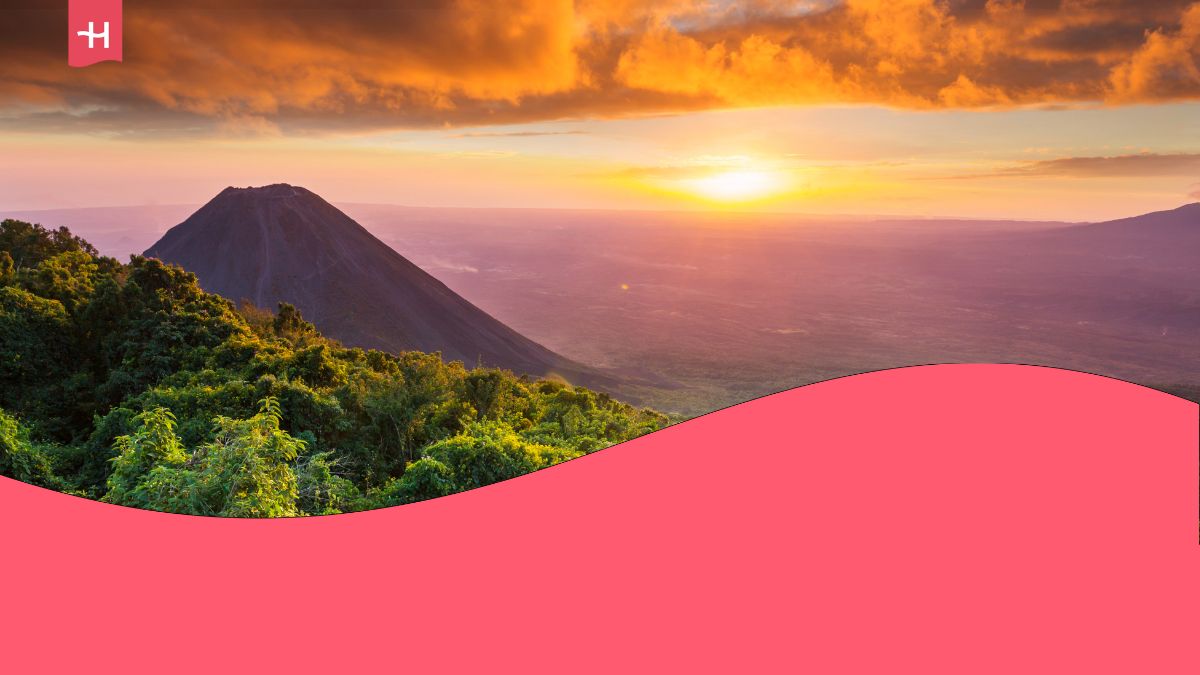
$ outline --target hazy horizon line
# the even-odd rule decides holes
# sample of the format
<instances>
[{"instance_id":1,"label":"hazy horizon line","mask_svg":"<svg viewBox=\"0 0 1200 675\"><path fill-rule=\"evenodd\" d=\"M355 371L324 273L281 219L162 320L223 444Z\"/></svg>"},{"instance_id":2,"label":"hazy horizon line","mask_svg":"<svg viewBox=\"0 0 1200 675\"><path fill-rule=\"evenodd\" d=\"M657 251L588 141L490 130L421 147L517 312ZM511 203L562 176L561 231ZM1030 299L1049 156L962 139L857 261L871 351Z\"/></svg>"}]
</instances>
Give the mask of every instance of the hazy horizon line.
<instances>
[{"instance_id":1,"label":"hazy horizon line","mask_svg":"<svg viewBox=\"0 0 1200 675\"><path fill-rule=\"evenodd\" d=\"M1124 215L1111 216L1105 220L1066 220L1051 218L1036 218L948 215L868 213L819 213L796 211L743 210L733 209L678 208L664 209L642 208L504 206L422 205L414 205L386 202L338 200L328 202L334 205L385 207L418 210L522 211L601 213L641 213L716 216L745 216L794 217L810 219L832 218L850 220L913 220L1082 224L1103 222L1173 210L1200 202L1195 200L1185 201L1176 206ZM190 202L128 204L100 206L69 206L65 207L0 209L0 217L54 212L176 207L198 209L209 202Z\"/></svg>"}]
</instances>

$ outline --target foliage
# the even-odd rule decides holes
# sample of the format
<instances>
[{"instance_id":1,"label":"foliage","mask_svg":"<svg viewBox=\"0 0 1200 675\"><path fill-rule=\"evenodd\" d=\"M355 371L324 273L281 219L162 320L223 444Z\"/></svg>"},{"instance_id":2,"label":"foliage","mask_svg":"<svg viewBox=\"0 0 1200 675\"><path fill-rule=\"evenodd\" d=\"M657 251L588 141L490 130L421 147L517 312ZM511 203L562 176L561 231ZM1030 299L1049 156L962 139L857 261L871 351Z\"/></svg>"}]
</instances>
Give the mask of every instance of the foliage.
<instances>
[{"instance_id":1,"label":"foliage","mask_svg":"<svg viewBox=\"0 0 1200 675\"><path fill-rule=\"evenodd\" d=\"M164 487L161 483L153 485L145 479L157 468L168 469L182 468L188 458L184 448L175 432L176 424L174 415L164 408L154 408L135 417L136 431L132 434L118 437L113 444L118 454L113 460L114 469L107 479L108 491L103 499L112 503L151 508L167 499L161 491Z\"/></svg>"},{"instance_id":2,"label":"foliage","mask_svg":"<svg viewBox=\"0 0 1200 675\"><path fill-rule=\"evenodd\" d=\"M557 382L533 381L496 368L474 368L419 352L391 353L344 347L322 335L295 307L282 302L275 312L203 292L190 272L136 255L126 264L98 256L90 245L67 232L6 219L0 226L0 407L12 414L0 413L0 474L129 506L190 514L258 517L337 513L420 501L510 478L665 427L664 415L623 404L606 395Z\"/></svg>"},{"instance_id":3,"label":"foliage","mask_svg":"<svg viewBox=\"0 0 1200 675\"><path fill-rule=\"evenodd\" d=\"M28 407L40 402L29 393L50 388L65 375L64 369L70 350L68 339L70 324L67 314L61 303L56 300L41 297L18 287L0 287L0 405L7 407L28 403Z\"/></svg>"},{"instance_id":4,"label":"foliage","mask_svg":"<svg viewBox=\"0 0 1200 675\"><path fill-rule=\"evenodd\" d=\"M244 421L219 416L214 423L214 439L188 455L175 431L174 415L161 407L135 417L138 427L134 434L116 439L119 454L113 460L115 467L108 480L109 491L103 499L113 503L171 512L236 517L270 517L299 515L297 478L291 464L305 447L305 442L280 429L281 414L277 400L269 397L260 402L259 413Z\"/></svg>"},{"instance_id":5,"label":"foliage","mask_svg":"<svg viewBox=\"0 0 1200 675\"><path fill-rule=\"evenodd\" d=\"M426 451L428 456L449 468L456 488L460 490L480 487L522 475L582 455L583 452L561 447L530 442L516 434L512 429L500 423L472 423L462 433L431 445Z\"/></svg>"},{"instance_id":6,"label":"foliage","mask_svg":"<svg viewBox=\"0 0 1200 675\"><path fill-rule=\"evenodd\" d=\"M353 482L335 473L337 466L337 460L332 458L333 452L321 452L307 455L297 462L296 469L298 484L298 506L301 513L315 515L330 515L359 509L362 496Z\"/></svg>"},{"instance_id":7,"label":"foliage","mask_svg":"<svg viewBox=\"0 0 1200 675\"><path fill-rule=\"evenodd\" d=\"M30 442L27 429L19 425L16 419L0 410L0 475L9 477L43 487L56 488L61 486L53 471L50 457L45 449Z\"/></svg>"},{"instance_id":8,"label":"foliage","mask_svg":"<svg viewBox=\"0 0 1200 675\"><path fill-rule=\"evenodd\" d=\"M405 472L399 479L392 479L380 489L368 494L368 503L373 508L406 504L449 495L457 491L452 471L447 466L432 458L425 457L407 465Z\"/></svg>"},{"instance_id":9,"label":"foliage","mask_svg":"<svg viewBox=\"0 0 1200 675\"><path fill-rule=\"evenodd\" d=\"M73 235L64 226L52 231L39 225L12 219L5 219L0 224L0 251L8 252L17 270L36 265L46 259L65 252L79 251L94 257L98 255L96 250L92 245L80 238Z\"/></svg>"}]
</instances>

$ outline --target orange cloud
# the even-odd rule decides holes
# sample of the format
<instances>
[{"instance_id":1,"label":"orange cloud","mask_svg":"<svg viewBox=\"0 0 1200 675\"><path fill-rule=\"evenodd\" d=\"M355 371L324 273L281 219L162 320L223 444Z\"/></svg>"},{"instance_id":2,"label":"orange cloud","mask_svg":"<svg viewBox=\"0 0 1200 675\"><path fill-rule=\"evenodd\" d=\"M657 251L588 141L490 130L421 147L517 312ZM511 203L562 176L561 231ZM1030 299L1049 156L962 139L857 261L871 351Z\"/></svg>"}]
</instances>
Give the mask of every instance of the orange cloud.
<instances>
[{"instance_id":1,"label":"orange cloud","mask_svg":"<svg viewBox=\"0 0 1200 675\"><path fill-rule=\"evenodd\" d=\"M1111 80L1114 97L1121 100L1154 100L1198 97L1200 91L1200 2L1184 11L1178 30L1156 29L1148 34L1144 43L1130 58L1112 70Z\"/></svg>"},{"instance_id":2,"label":"orange cloud","mask_svg":"<svg viewBox=\"0 0 1200 675\"><path fill-rule=\"evenodd\" d=\"M672 31L660 30L644 35L621 55L615 73L616 81L629 87L689 96L709 96L724 102L781 103L827 100L837 86L830 66L801 47L788 48L758 35L751 35L732 48L721 42L707 47L699 41Z\"/></svg>"},{"instance_id":3,"label":"orange cloud","mask_svg":"<svg viewBox=\"0 0 1200 675\"><path fill-rule=\"evenodd\" d=\"M428 0L412 3L222 0L201 6L143 0L126 2L125 63L68 69L62 51L63 8L29 0L0 25L0 55L6 67L0 82L0 126L22 129L105 131L115 133L284 133L497 123L744 106L819 103L867 103L912 108L968 108L1075 102L1119 103L1200 98L1200 2L1185 0L781 0L717 3L700 0L517 0L500 4L479 0Z\"/></svg>"}]
</instances>

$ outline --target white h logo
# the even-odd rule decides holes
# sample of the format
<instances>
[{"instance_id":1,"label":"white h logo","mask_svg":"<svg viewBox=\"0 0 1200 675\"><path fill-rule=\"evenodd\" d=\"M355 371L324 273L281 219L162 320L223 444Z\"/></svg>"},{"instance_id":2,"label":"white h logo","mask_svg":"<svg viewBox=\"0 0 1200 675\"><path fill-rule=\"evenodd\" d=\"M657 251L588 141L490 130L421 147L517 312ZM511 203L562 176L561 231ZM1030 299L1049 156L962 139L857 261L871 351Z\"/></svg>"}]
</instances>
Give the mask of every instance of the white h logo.
<instances>
[{"instance_id":1,"label":"white h logo","mask_svg":"<svg viewBox=\"0 0 1200 675\"><path fill-rule=\"evenodd\" d=\"M103 38L103 48L109 49L109 22L105 21L103 24L103 33L94 33L94 22L88 21L88 31L78 31L76 36L83 36L88 38L89 43L88 48L90 49L94 47L94 39L99 38Z\"/></svg>"}]
</instances>

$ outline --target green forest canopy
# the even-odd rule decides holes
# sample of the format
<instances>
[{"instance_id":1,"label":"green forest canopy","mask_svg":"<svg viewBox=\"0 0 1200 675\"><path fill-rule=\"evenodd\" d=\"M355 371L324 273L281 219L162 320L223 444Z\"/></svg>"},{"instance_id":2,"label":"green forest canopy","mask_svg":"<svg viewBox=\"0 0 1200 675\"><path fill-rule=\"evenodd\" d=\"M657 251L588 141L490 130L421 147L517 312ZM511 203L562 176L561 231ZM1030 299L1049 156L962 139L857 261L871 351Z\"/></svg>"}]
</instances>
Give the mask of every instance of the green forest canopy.
<instances>
[{"instance_id":1,"label":"green forest canopy","mask_svg":"<svg viewBox=\"0 0 1200 675\"><path fill-rule=\"evenodd\" d=\"M290 305L281 304L276 312L204 292L191 272L137 255L126 264L99 255L94 247L65 228L51 230L15 219L0 222L0 475L81 496L147 509L200 515L262 517L330 514L410 503L505 480L660 429L670 422L665 415L618 402L606 395L554 381L534 381L500 370L443 362L440 355L411 352L396 354L345 347L323 336Z\"/></svg>"}]
</instances>

